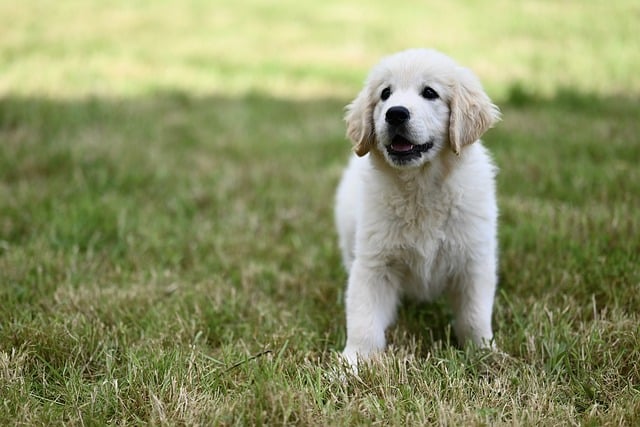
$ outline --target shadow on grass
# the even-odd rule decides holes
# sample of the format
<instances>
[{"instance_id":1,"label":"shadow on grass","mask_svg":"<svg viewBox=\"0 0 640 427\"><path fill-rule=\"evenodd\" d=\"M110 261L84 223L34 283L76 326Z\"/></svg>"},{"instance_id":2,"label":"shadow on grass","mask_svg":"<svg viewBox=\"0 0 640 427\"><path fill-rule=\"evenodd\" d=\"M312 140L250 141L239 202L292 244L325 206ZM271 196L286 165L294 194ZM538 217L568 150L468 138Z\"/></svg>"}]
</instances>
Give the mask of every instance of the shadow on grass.
<instances>
[{"instance_id":1,"label":"shadow on grass","mask_svg":"<svg viewBox=\"0 0 640 427\"><path fill-rule=\"evenodd\" d=\"M622 117L636 114L640 109L640 95L636 94L616 95L605 96L592 93L583 93L568 87L562 87L556 90L555 96L547 97L536 95L530 91L522 84L512 84L504 104L511 108L538 108L573 111L583 115L594 115L612 118Z\"/></svg>"},{"instance_id":2,"label":"shadow on grass","mask_svg":"<svg viewBox=\"0 0 640 427\"><path fill-rule=\"evenodd\" d=\"M4 184L68 175L102 154L119 155L118 162L130 155L155 154L153 150L161 150L169 156L179 159L195 152L239 164L262 161L290 161L291 157L318 165L343 161L350 148L344 138L343 109L349 100L332 98L303 100L278 99L262 94L250 94L240 97L198 96L177 91L159 93L129 99L93 97L67 100L6 96L0 99L0 179ZM548 181L568 173L579 177L584 175L580 169L553 170L555 157L572 164L574 158L605 168L607 162L640 163L640 141L639 132L640 98L616 96L607 97L561 89L553 98L538 97L528 92L520 85L513 85L506 100L498 101L505 119L484 138L502 166L504 182L510 192L541 188L541 197L565 194ZM527 164L536 163L537 167L529 171L538 184L512 178L510 162L517 156ZM162 166L161 158L146 161L133 170L132 175L142 175ZM591 198L571 187L567 182L567 192L574 192L573 201L587 203ZM591 183L592 175L584 176L586 183ZM102 161L115 161L107 156Z\"/></svg>"},{"instance_id":3,"label":"shadow on grass","mask_svg":"<svg viewBox=\"0 0 640 427\"><path fill-rule=\"evenodd\" d=\"M133 99L90 98L75 100L55 100L42 98L0 97L0 181L7 196L2 198L3 221L0 225L0 240L18 242L39 229L37 211L50 209L52 204L63 199L78 206L82 195L91 202L100 195L113 194L128 200L166 199L177 195L181 183L202 179L203 184L210 184L226 170L236 169L248 176L257 173L286 175L295 158L307 168L322 168L343 161L349 150L341 123L343 101L330 99L307 101L280 100L261 95L232 98L213 96L194 96L179 92L167 92ZM203 195L195 209L206 209L210 199ZM91 237L85 235L68 244L82 244ZM240 198L248 195L236 194Z\"/></svg>"}]
</instances>

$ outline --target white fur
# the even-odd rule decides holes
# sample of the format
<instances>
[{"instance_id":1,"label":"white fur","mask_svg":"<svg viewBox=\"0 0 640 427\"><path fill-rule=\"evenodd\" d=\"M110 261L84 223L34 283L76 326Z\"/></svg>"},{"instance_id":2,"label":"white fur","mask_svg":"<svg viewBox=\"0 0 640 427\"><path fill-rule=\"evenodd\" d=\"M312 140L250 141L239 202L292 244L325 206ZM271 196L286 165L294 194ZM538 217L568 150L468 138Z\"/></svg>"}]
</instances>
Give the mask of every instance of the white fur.
<instances>
[{"instance_id":1,"label":"white fur","mask_svg":"<svg viewBox=\"0 0 640 427\"><path fill-rule=\"evenodd\" d=\"M442 293L448 296L454 312L454 329L460 342L470 341L480 346L492 346L491 315L497 279L497 212L494 177L495 169L487 151L477 139L500 118L498 109L492 104L473 74L444 55L435 51L414 49L389 56L372 70L361 93L346 109L347 132L358 156L351 159L337 191L335 215L343 261L349 275L346 299L347 341L343 355L353 367L385 348L385 330L394 320L401 296L430 301ZM404 106L410 113L410 118L402 127L402 135L416 146L429 141L433 146L416 158L398 162L386 149L397 132L385 119L387 110L394 106ZM427 99L420 95L426 85L432 87L440 96L436 99ZM391 95L385 101L379 96L385 87L391 87Z\"/></svg>"}]
</instances>

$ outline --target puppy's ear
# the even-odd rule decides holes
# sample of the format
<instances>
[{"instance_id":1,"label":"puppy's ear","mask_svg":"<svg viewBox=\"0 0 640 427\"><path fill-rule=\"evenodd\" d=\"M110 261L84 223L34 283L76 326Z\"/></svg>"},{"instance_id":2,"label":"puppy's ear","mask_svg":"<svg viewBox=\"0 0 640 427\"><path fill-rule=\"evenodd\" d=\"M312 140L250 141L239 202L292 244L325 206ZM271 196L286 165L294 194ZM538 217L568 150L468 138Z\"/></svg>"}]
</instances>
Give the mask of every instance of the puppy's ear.
<instances>
[{"instance_id":1,"label":"puppy's ear","mask_svg":"<svg viewBox=\"0 0 640 427\"><path fill-rule=\"evenodd\" d=\"M354 151L360 158L368 153L375 142L375 133L373 119L373 109L374 105L370 96L368 87L365 87L351 103L346 108L345 120L347 125L347 135L354 145Z\"/></svg>"},{"instance_id":2,"label":"puppy's ear","mask_svg":"<svg viewBox=\"0 0 640 427\"><path fill-rule=\"evenodd\" d=\"M478 79L470 70L460 67L458 71L458 78L454 85L450 108L449 138L452 150L459 156L462 147L476 141L491 127L501 119L499 107L493 104L483 89Z\"/></svg>"}]
</instances>

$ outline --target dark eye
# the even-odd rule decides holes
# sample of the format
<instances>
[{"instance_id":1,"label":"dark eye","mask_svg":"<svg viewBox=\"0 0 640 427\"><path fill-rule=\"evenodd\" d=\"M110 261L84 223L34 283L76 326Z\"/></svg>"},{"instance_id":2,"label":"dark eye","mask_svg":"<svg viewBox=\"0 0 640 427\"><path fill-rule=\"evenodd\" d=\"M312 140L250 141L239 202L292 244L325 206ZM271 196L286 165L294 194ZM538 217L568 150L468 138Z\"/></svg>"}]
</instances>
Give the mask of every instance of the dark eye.
<instances>
[{"instance_id":1,"label":"dark eye","mask_svg":"<svg viewBox=\"0 0 640 427\"><path fill-rule=\"evenodd\" d=\"M389 87L387 87L383 89L380 96L383 101L387 100L390 97L391 93L391 88Z\"/></svg>"},{"instance_id":2,"label":"dark eye","mask_svg":"<svg viewBox=\"0 0 640 427\"><path fill-rule=\"evenodd\" d=\"M439 96L438 93L432 88L428 86L426 86L423 90L421 94L425 99L432 100L440 97Z\"/></svg>"}]
</instances>

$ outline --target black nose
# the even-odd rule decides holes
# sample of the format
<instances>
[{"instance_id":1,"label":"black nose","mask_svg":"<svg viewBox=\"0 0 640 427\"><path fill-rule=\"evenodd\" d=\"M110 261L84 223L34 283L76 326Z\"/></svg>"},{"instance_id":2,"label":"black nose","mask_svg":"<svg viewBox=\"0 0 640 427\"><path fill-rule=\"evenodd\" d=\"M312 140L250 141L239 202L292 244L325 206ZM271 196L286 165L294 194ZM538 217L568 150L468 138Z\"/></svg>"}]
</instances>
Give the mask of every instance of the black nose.
<instances>
[{"instance_id":1,"label":"black nose","mask_svg":"<svg viewBox=\"0 0 640 427\"><path fill-rule=\"evenodd\" d=\"M408 121L410 117L410 113L408 109L402 106L395 106L388 109L386 113L385 118L386 122L392 125L400 125Z\"/></svg>"}]
</instances>

